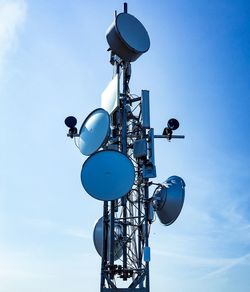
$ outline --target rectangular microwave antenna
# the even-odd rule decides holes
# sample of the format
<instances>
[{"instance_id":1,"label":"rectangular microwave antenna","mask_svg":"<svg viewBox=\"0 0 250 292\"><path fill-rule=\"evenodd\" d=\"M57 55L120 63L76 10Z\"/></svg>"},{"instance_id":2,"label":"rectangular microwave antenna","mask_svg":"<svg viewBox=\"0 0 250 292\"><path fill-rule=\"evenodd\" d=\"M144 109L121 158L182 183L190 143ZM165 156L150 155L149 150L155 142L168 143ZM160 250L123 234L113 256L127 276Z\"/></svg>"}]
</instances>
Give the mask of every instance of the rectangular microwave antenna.
<instances>
[{"instance_id":1,"label":"rectangular microwave antenna","mask_svg":"<svg viewBox=\"0 0 250 292\"><path fill-rule=\"evenodd\" d=\"M142 106L142 124L143 128L148 129L150 128L150 117L149 100L149 91L147 90L143 90L142 89L141 94L142 102L141 100Z\"/></svg>"},{"instance_id":2,"label":"rectangular microwave antenna","mask_svg":"<svg viewBox=\"0 0 250 292\"><path fill-rule=\"evenodd\" d=\"M113 113L115 109L119 106L119 97L118 74L116 74L110 82L104 91L102 92L101 97L101 107L106 110L109 114Z\"/></svg>"}]
</instances>

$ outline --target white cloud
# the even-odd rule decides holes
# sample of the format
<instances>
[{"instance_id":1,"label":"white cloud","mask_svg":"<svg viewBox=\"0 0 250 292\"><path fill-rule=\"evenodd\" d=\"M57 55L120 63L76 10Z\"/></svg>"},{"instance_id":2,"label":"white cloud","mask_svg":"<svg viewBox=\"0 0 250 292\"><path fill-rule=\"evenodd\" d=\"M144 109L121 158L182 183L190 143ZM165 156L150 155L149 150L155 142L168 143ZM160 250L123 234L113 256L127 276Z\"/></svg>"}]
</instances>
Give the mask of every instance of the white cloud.
<instances>
[{"instance_id":1,"label":"white cloud","mask_svg":"<svg viewBox=\"0 0 250 292\"><path fill-rule=\"evenodd\" d=\"M224 260L224 263L218 268L204 276L203 278L211 278L215 276L219 276L220 274L224 273L233 268L237 266L245 264L249 265L250 263L250 255L249 253L241 257L229 259Z\"/></svg>"},{"instance_id":2,"label":"white cloud","mask_svg":"<svg viewBox=\"0 0 250 292\"><path fill-rule=\"evenodd\" d=\"M23 24L25 20L26 16L26 4L25 0L0 0L0 78L3 73L4 66L6 62L7 54L16 46L17 36L18 31Z\"/></svg>"},{"instance_id":3,"label":"white cloud","mask_svg":"<svg viewBox=\"0 0 250 292\"><path fill-rule=\"evenodd\" d=\"M163 251L161 250L156 250L152 253L161 257L166 257L169 259L167 260L173 259L180 262L187 267L192 267L197 269L206 268L210 270L210 272L206 273L200 278L203 279L212 278L226 272L231 269L237 266L245 264L249 265L250 263L250 253L248 253L240 257L230 258L225 258L221 257L211 258L195 256L192 256Z\"/></svg>"},{"instance_id":4,"label":"white cloud","mask_svg":"<svg viewBox=\"0 0 250 292\"><path fill-rule=\"evenodd\" d=\"M58 222L42 218L35 218L25 217L21 220L23 220L23 224L25 224L25 226L29 226L30 230L34 230L38 233L52 233L54 234L61 235L69 237L74 237L88 240L92 240L92 236L91 235L88 231L81 227L77 226L72 226L64 225Z\"/></svg>"},{"instance_id":5,"label":"white cloud","mask_svg":"<svg viewBox=\"0 0 250 292\"><path fill-rule=\"evenodd\" d=\"M70 229L66 229L63 233L66 235L73 236L71 237L76 237L88 240L92 240L92 237L87 232L82 229L84 228L68 228Z\"/></svg>"}]
</instances>

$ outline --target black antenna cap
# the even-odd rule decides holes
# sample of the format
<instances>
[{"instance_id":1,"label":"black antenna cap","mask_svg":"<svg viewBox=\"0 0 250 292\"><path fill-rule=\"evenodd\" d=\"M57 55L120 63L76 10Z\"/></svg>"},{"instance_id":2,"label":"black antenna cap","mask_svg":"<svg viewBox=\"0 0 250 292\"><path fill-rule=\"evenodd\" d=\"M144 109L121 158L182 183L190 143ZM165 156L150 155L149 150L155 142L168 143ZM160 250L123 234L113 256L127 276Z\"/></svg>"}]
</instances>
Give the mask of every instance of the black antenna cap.
<instances>
[{"instance_id":1,"label":"black antenna cap","mask_svg":"<svg viewBox=\"0 0 250 292\"><path fill-rule=\"evenodd\" d=\"M73 116L68 116L65 120L65 125L71 129L75 127L77 123L77 119Z\"/></svg>"}]
</instances>

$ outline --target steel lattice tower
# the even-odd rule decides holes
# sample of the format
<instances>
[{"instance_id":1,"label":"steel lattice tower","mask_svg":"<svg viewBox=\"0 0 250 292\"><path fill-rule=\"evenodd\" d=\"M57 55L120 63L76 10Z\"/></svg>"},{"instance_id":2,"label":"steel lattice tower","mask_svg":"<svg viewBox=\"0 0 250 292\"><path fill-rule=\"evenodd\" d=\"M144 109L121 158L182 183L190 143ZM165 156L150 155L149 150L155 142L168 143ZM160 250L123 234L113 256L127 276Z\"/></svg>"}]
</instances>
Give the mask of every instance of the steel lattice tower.
<instances>
[{"instance_id":1,"label":"steel lattice tower","mask_svg":"<svg viewBox=\"0 0 250 292\"><path fill-rule=\"evenodd\" d=\"M124 2L124 12L119 14L115 13L115 20L109 28L106 35L109 46L110 56L110 62L113 67L113 75L112 80L102 95L102 106L94 111L85 119L78 133L76 126L77 121L75 117L70 116L65 119L65 123L69 128L68 136L78 140L77 145L83 155L89 156L83 165L81 175L82 184L87 193L96 199L103 201L103 215L95 225L93 236L95 247L101 258L101 271L100 292L108 291L113 292L123 291L150 292L149 270L150 254L149 238L150 228L156 212L162 224L167 225L172 224L180 214L183 204L185 183L179 176L171 176L162 184L153 182L152 178L156 178L156 169L154 155L154 138L163 138L169 141L174 138L185 138L181 135L173 135L173 131L179 127L179 122L173 118L169 120L167 126L161 135L155 135L150 123L150 113L149 90L142 90L140 96L130 93L131 64L149 49L150 43L149 37L145 28L136 18L127 12L127 4ZM157 186L150 197L149 186Z\"/></svg>"},{"instance_id":2,"label":"steel lattice tower","mask_svg":"<svg viewBox=\"0 0 250 292\"><path fill-rule=\"evenodd\" d=\"M113 126L114 140L119 150L128 156L133 162L136 172L135 182L131 191L119 200L108 202L104 202L103 214L104 218L104 230L103 243L104 251L102 259L101 291L117 291L117 287L115 281L117 277L121 278L125 281L130 278L132 279L131 283L128 288L124 288L119 291L149 291L149 257L145 256L146 261L144 261L144 252L148 247L149 229L153 219L150 215L149 194L148 196L149 179L143 177L143 166L147 157L135 158L133 146L136 140L150 139L148 128L143 127L141 118L142 112L142 105L140 97L134 97L130 94L129 83L131 72L131 64L128 62L122 62L118 56L112 54L111 59L111 63L115 66L117 74L122 76L122 88L120 108L116 113ZM122 248L122 255L118 264L114 264L115 251L119 253ZM115 240L119 242L119 246L115 250ZM123 227L116 231L116 224ZM143 95L148 95L149 91L143 91ZM122 230L122 234L118 233ZM110 239L107 238L110 234ZM108 250L111 251L109 255Z\"/></svg>"}]
</instances>

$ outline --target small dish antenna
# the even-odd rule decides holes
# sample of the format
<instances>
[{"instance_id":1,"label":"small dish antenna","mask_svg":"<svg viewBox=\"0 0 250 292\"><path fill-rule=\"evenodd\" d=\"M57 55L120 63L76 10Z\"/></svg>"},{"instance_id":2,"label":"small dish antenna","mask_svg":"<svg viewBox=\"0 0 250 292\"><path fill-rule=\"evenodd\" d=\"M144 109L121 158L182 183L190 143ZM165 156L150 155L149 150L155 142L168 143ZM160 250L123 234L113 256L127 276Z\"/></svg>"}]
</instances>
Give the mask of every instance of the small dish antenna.
<instances>
[{"instance_id":1,"label":"small dish antenna","mask_svg":"<svg viewBox=\"0 0 250 292\"><path fill-rule=\"evenodd\" d=\"M178 129L179 128L179 124L178 120L174 119L176 118L171 118L168 122L168 124L167 125L169 129L173 130L173 131Z\"/></svg>"},{"instance_id":2,"label":"small dish antenna","mask_svg":"<svg viewBox=\"0 0 250 292\"><path fill-rule=\"evenodd\" d=\"M69 129L69 131L67 135L71 138L75 137L77 134L77 128L75 127L77 123L77 119L73 116L68 116L65 120L65 124Z\"/></svg>"},{"instance_id":3,"label":"small dish antenna","mask_svg":"<svg viewBox=\"0 0 250 292\"><path fill-rule=\"evenodd\" d=\"M95 152L107 142L110 135L110 117L107 111L101 108L98 108L91 112L87 117L83 123L79 131L79 146L80 152L84 155L89 156Z\"/></svg>"},{"instance_id":4,"label":"small dish antenna","mask_svg":"<svg viewBox=\"0 0 250 292\"><path fill-rule=\"evenodd\" d=\"M117 260L122 256L123 252L122 245L123 247L123 240L122 242L123 234L123 226L120 222L115 222L114 229L114 260ZM95 225L93 233L93 241L97 252L102 258L103 252L103 225L104 227L103 221L103 217L101 217L97 222ZM110 228L108 228L108 239L107 243L108 247L108 259L110 255L109 239L110 237Z\"/></svg>"},{"instance_id":5,"label":"small dish antenna","mask_svg":"<svg viewBox=\"0 0 250 292\"><path fill-rule=\"evenodd\" d=\"M153 197L153 206L158 216L161 223L167 226L172 224L178 217L181 211L184 202L185 192L185 183L183 179L177 176L171 176L166 180L166 185L162 185L156 188Z\"/></svg>"},{"instance_id":6,"label":"small dish antenna","mask_svg":"<svg viewBox=\"0 0 250 292\"><path fill-rule=\"evenodd\" d=\"M84 188L89 195L96 199L103 201L108 201L115 200L123 196L130 191L134 183L135 176L135 172L133 164L129 158L124 154L120 152L113 150L102 150L90 156L84 163L82 167L81 176L81 181Z\"/></svg>"}]
</instances>

